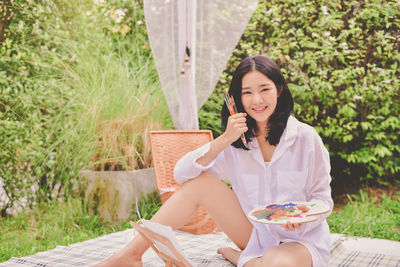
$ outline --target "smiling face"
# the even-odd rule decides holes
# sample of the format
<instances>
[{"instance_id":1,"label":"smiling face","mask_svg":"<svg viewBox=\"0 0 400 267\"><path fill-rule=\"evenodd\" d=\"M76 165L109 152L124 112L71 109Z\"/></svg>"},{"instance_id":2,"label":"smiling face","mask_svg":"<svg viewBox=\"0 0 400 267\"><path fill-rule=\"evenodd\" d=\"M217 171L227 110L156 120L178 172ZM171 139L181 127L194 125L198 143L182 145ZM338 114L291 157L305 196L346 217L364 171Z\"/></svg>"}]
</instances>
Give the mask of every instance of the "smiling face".
<instances>
[{"instance_id":1,"label":"smiling face","mask_svg":"<svg viewBox=\"0 0 400 267\"><path fill-rule=\"evenodd\" d=\"M258 130L264 130L269 118L275 110L277 104L277 100L279 96L277 89L273 81L261 72L254 70L244 75L242 79L242 84L241 99L243 107L247 114L251 116L256 122Z\"/></svg>"}]
</instances>

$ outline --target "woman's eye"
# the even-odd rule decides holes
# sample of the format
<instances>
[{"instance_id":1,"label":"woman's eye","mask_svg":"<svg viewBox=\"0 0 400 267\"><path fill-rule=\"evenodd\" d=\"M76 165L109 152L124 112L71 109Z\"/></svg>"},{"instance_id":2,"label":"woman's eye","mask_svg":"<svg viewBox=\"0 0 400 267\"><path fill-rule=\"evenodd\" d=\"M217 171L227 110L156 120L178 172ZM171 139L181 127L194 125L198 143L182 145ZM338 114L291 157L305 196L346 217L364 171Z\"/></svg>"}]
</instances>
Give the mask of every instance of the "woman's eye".
<instances>
[{"instance_id":1,"label":"woman's eye","mask_svg":"<svg viewBox=\"0 0 400 267\"><path fill-rule=\"evenodd\" d=\"M270 90L268 88L264 88L260 91L264 92Z\"/></svg>"},{"instance_id":2,"label":"woman's eye","mask_svg":"<svg viewBox=\"0 0 400 267\"><path fill-rule=\"evenodd\" d=\"M248 91L244 91L246 92L242 92L243 95L250 94L252 93Z\"/></svg>"}]
</instances>

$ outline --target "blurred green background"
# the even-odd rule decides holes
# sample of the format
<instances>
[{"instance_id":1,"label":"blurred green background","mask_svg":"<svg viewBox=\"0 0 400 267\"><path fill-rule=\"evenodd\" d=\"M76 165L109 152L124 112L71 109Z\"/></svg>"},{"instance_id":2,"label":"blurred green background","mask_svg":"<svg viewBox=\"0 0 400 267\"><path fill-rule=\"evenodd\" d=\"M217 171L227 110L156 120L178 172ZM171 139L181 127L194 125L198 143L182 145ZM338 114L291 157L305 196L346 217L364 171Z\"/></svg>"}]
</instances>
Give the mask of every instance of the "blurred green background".
<instances>
[{"instance_id":1,"label":"blurred green background","mask_svg":"<svg viewBox=\"0 0 400 267\"><path fill-rule=\"evenodd\" d=\"M74 189L78 183L78 172L83 169L97 169L105 162L117 162L120 169L136 169L151 166L150 150L147 137L149 130L172 129L173 125L160 87L147 36L142 1L106 0L2 0L0 10L0 176L7 199L0 204L0 219L3 229L24 229L30 224L33 230L39 227L25 212L19 217L9 217L10 207L22 206L32 208L44 218L47 210L58 210L60 205L73 205L67 201L79 201L80 218L87 216L87 220L72 219L78 237L67 242L75 242L129 226L112 226L86 214L84 201ZM371 0L349 1L274 0L259 2L258 7L227 64L212 95L199 112L200 129L212 129L215 137L221 134L219 114L223 103L223 92L227 89L234 68L245 56L260 54L268 56L279 64L295 99L294 117L315 127L331 155L334 198L344 202L351 200L340 215L334 214L330 217L331 229L340 232L399 240L399 223L398 188L400 181L400 114L400 2ZM391 221L383 224L382 235L363 229L341 228L356 210L361 208L353 203L369 203L367 211L386 201L384 208L390 214L384 217ZM98 144L104 135L105 126L116 122L120 126L114 135L119 136L129 124L130 134L125 137L135 159L127 164L126 150ZM19 254L15 251L25 251L25 255L49 248L55 244L36 247L27 243L27 249L12 249L2 251L0 261ZM154 213L155 198L151 198L149 214ZM89 235L84 234L95 226L99 231ZM372 188L383 188L384 197ZM66 234L73 230L65 230L65 221L60 227ZM56 221L61 217L53 216L48 221ZM59 199L65 200L65 204L56 204ZM345 193L357 193L346 198ZM358 193L359 188L367 189Z\"/></svg>"}]
</instances>

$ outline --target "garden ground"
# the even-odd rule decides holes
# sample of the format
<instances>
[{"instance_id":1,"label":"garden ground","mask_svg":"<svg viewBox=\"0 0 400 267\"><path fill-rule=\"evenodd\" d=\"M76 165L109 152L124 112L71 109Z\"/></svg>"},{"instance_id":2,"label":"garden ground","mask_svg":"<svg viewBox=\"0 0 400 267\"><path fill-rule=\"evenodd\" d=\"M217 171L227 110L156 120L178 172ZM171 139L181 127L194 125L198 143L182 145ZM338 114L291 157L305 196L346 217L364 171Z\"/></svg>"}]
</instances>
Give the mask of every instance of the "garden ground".
<instances>
[{"instance_id":1,"label":"garden ground","mask_svg":"<svg viewBox=\"0 0 400 267\"><path fill-rule=\"evenodd\" d=\"M87 215L85 201L75 198L71 198L64 202L50 202L30 211L26 211L17 216L0 220L0 228L3 233L0 237L0 262L6 261L12 257L21 257L52 249L59 245L65 246L114 232L124 230L130 227L128 223L114 224L100 220L97 215ZM328 218L328 222L333 233L341 233L346 235L386 239L400 242L400 191L397 187L389 188L366 187L356 194L348 195L337 195L334 212ZM156 195L150 195L139 202L140 211L143 217L148 219L157 211L160 201ZM133 216L132 220L138 220L137 216Z\"/></svg>"}]
</instances>

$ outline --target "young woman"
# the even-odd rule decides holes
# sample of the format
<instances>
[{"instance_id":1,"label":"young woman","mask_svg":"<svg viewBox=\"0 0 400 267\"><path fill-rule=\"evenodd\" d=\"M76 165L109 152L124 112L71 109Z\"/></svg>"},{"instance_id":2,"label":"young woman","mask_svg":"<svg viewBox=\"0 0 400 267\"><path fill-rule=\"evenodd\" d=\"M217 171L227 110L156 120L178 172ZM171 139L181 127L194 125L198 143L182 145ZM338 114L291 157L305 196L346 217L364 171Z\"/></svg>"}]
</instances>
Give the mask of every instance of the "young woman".
<instances>
[{"instance_id":1,"label":"young woman","mask_svg":"<svg viewBox=\"0 0 400 267\"><path fill-rule=\"evenodd\" d=\"M293 105L292 97L278 66L268 58L262 56L246 57L235 70L228 93L233 96L239 113L229 116L227 108L223 107L221 115L224 133L213 141L185 155L175 166L175 179L183 185L162 207L151 220L176 228L185 224L198 206L203 206L219 226L238 247L240 251L229 248L220 248L217 252L237 266L307 266L322 267L328 264L330 253L330 243L329 228L325 218L330 214L319 215L319 220L303 224L289 223L282 225L267 225L250 221L246 215L249 211L266 203L290 201L311 201L324 203L332 209L330 168L329 155L320 138L314 129L291 116ZM141 256L148 248L143 239L139 235L124 249L98 266L141 266ZM229 179L232 184L232 190L219 180L223 178ZM243 132L248 142L248 147L244 146L240 137Z\"/></svg>"}]
</instances>

